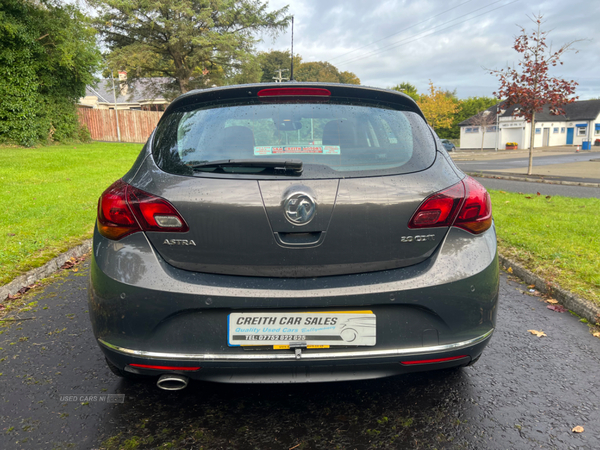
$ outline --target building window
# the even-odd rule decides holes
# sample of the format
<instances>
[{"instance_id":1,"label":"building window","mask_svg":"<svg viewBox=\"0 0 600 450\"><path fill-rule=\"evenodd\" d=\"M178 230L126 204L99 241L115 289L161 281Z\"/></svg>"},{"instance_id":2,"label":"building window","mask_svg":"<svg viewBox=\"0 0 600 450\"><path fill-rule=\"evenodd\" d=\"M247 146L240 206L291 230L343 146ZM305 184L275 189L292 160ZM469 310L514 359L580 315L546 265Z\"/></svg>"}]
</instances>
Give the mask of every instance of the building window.
<instances>
[{"instance_id":1,"label":"building window","mask_svg":"<svg viewBox=\"0 0 600 450\"><path fill-rule=\"evenodd\" d=\"M560 128L556 127L554 128L553 129L553 133L555 134L559 133L559 129Z\"/></svg>"},{"instance_id":2,"label":"building window","mask_svg":"<svg viewBox=\"0 0 600 450\"><path fill-rule=\"evenodd\" d=\"M577 127L577 136L587 136L587 127Z\"/></svg>"},{"instance_id":3,"label":"building window","mask_svg":"<svg viewBox=\"0 0 600 450\"><path fill-rule=\"evenodd\" d=\"M489 126L487 127L486 128L486 132L495 132L497 131L497 127L495 126Z\"/></svg>"},{"instance_id":4,"label":"building window","mask_svg":"<svg viewBox=\"0 0 600 450\"><path fill-rule=\"evenodd\" d=\"M479 131L479 127L468 127L465 129L465 133L478 133Z\"/></svg>"},{"instance_id":5,"label":"building window","mask_svg":"<svg viewBox=\"0 0 600 450\"><path fill-rule=\"evenodd\" d=\"M565 133L565 127L561 127L561 132L560 130L561 134Z\"/></svg>"},{"instance_id":6,"label":"building window","mask_svg":"<svg viewBox=\"0 0 600 450\"><path fill-rule=\"evenodd\" d=\"M596 124L595 133L595 135L600 135L600 124Z\"/></svg>"},{"instance_id":7,"label":"building window","mask_svg":"<svg viewBox=\"0 0 600 450\"><path fill-rule=\"evenodd\" d=\"M536 128L535 130L535 134L541 134L541 128Z\"/></svg>"}]
</instances>

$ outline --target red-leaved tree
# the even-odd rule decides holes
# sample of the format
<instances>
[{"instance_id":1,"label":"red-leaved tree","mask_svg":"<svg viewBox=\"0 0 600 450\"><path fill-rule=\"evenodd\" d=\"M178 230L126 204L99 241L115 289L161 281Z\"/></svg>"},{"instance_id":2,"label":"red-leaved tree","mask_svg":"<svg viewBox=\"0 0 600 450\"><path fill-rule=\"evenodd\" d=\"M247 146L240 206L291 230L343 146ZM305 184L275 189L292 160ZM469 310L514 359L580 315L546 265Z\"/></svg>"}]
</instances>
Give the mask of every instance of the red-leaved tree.
<instances>
[{"instance_id":1,"label":"red-leaved tree","mask_svg":"<svg viewBox=\"0 0 600 450\"><path fill-rule=\"evenodd\" d=\"M530 17L536 26L530 35L522 26L520 35L515 38L514 48L520 55L518 67L509 67L499 70L492 70L491 73L499 78L500 88L493 94L500 99L504 99L503 109L517 104L514 114L523 116L531 125L528 174L532 174L535 131L535 115L543 110L544 106L548 106L551 114L559 115L564 113L562 106L578 99L574 96L575 88L579 83L549 76L549 68L564 64L560 59L568 51L572 49L572 45L578 41L572 41L565 44L555 51L546 44L547 36L549 31L542 31L543 15L539 15Z\"/></svg>"}]
</instances>

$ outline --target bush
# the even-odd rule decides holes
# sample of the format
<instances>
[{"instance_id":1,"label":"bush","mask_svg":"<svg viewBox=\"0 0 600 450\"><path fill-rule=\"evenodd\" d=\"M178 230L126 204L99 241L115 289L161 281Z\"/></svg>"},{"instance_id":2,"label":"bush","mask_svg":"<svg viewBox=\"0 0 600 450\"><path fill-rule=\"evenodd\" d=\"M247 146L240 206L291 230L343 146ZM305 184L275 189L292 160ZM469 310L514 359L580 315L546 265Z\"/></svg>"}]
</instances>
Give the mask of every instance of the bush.
<instances>
[{"instance_id":1,"label":"bush","mask_svg":"<svg viewBox=\"0 0 600 450\"><path fill-rule=\"evenodd\" d=\"M86 143L91 142L91 134L86 124L80 126L79 131L79 135L78 137L80 142Z\"/></svg>"},{"instance_id":2,"label":"bush","mask_svg":"<svg viewBox=\"0 0 600 450\"><path fill-rule=\"evenodd\" d=\"M86 85L94 82L93 74L100 63L100 54L95 42L95 32L87 23L87 18L71 5L57 6L53 0L41 0L35 3L18 0L3 0L0 4L0 142L17 144L28 147L49 141L65 141L78 139L80 132L75 103L84 94Z\"/></svg>"}]
</instances>

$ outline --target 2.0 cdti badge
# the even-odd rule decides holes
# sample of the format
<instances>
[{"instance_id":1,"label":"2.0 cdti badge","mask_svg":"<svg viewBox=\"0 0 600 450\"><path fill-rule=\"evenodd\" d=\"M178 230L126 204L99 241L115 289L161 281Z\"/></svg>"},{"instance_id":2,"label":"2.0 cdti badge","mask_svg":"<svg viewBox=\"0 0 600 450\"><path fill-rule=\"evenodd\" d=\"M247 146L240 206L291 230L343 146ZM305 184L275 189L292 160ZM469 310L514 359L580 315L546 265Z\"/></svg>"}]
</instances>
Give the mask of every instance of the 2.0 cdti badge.
<instances>
[{"instance_id":1,"label":"2.0 cdti badge","mask_svg":"<svg viewBox=\"0 0 600 450\"><path fill-rule=\"evenodd\" d=\"M451 160L412 99L395 91L348 85L312 83L238 85L183 94L169 106L130 171L101 194L94 237L90 298L90 312L94 333L112 371L121 376L155 375L161 388L180 389L190 378L226 382L309 382L372 378L417 371L468 365L477 361L495 328L499 280L496 241L489 194L477 181L464 175Z\"/></svg>"}]
</instances>

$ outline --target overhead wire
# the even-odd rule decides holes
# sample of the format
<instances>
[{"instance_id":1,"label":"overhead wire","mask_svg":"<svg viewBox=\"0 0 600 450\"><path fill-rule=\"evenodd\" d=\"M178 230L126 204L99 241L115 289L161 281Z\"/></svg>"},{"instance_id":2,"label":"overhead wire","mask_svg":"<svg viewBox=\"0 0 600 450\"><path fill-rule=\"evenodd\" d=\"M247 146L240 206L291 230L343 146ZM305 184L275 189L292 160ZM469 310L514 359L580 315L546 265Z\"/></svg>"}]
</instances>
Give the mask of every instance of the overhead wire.
<instances>
[{"instance_id":1,"label":"overhead wire","mask_svg":"<svg viewBox=\"0 0 600 450\"><path fill-rule=\"evenodd\" d=\"M415 24L400 31L384 37L375 41L369 43L355 49L334 57L329 60L331 61L337 59L349 54L353 53L357 51L375 44L384 40L402 33L431 20L439 16L447 13L451 11L472 1L473 0L468 0L460 4L442 12L438 14Z\"/></svg>"},{"instance_id":2,"label":"overhead wire","mask_svg":"<svg viewBox=\"0 0 600 450\"><path fill-rule=\"evenodd\" d=\"M357 61L371 57L389 50L418 40L436 33L461 24L482 16L489 13L502 8L519 1L520 0L514 0L510 2L459 22L440 29L435 29L447 25L463 17L465 17L478 11L505 0L497 0L497 1L451 20L431 28L432 31L427 30L414 36L406 38L381 48L356 57L354 57L344 61L336 63L337 66Z\"/></svg>"}]
</instances>

